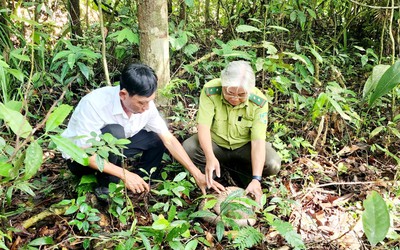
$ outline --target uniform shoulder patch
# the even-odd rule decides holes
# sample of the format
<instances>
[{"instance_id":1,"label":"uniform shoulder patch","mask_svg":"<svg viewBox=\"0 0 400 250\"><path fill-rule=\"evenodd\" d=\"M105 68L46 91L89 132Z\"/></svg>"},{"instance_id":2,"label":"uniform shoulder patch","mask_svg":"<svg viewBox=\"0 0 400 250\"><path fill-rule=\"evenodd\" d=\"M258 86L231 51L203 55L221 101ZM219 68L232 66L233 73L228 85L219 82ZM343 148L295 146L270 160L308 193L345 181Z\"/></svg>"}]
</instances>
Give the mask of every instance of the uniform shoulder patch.
<instances>
[{"instance_id":1,"label":"uniform shoulder patch","mask_svg":"<svg viewBox=\"0 0 400 250\"><path fill-rule=\"evenodd\" d=\"M249 99L251 101L257 105L261 107L262 107L266 104L267 100L261 97L254 94L250 94Z\"/></svg>"},{"instance_id":2,"label":"uniform shoulder patch","mask_svg":"<svg viewBox=\"0 0 400 250\"><path fill-rule=\"evenodd\" d=\"M220 95L222 91L222 87L220 86L218 87L209 87L205 88L205 93L208 95L206 96L216 95Z\"/></svg>"}]
</instances>

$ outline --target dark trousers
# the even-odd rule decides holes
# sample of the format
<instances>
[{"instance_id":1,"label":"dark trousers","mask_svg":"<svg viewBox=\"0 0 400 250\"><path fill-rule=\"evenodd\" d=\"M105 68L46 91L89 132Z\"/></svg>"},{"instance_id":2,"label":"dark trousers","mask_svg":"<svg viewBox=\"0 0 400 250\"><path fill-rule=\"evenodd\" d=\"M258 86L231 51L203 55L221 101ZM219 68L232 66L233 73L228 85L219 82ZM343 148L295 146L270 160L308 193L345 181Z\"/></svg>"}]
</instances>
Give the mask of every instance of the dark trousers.
<instances>
[{"instance_id":1,"label":"dark trousers","mask_svg":"<svg viewBox=\"0 0 400 250\"><path fill-rule=\"evenodd\" d=\"M123 150L123 154L128 158L132 157L142 152L142 154L134 169L128 169L142 177L149 176L151 168L156 167L156 171L151 175L151 179L158 179L161 171L160 164L165 150L165 146L157 134L153 132L148 132L142 129L139 133L129 138L130 143L124 146L128 147ZM68 160L68 166L71 172L76 175L79 176L91 174L96 174L98 185L107 187L110 182L118 183L120 180L118 177L110 175L80 164L72 160ZM101 129L102 134L108 133L112 134L115 138L120 139L125 138L125 133L123 127L117 124L110 124ZM108 160L111 163L122 168L122 157L110 153ZM144 169L146 173L145 173L139 169Z\"/></svg>"},{"instance_id":2,"label":"dark trousers","mask_svg":"<svg viewBox=\"0 0 400 250\"><path fill-rule=\"evenodd\" d=\"M212 142L212 146L215 157L218 159L221 169L221 176L224 170L229 172L230 175L239 186L244 187L251 181L252 177L251 147L251 142L250 142L239 148L234 150L227 149L219 146L216 143ZM198 140L198 135L196 134L183 142L183 146L186 151L196 166L197 166L204 171L206 163L206 158ZM279 172L281 165L281 159L277 152L272 147L271 143L266 142L265 153L266 151L266 157L263 170L263 176L268 176L277 174Z\"/></svg>"}]
</instances>

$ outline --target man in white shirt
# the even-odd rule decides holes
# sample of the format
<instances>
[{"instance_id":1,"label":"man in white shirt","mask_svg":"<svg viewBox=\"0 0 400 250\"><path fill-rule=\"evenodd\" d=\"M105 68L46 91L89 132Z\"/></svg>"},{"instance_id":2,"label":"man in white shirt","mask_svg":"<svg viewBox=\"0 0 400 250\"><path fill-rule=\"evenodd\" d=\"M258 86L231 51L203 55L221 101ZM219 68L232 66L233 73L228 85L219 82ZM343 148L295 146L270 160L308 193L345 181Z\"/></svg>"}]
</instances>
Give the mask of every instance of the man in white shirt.
<instances>
[{"instance_id":1,"label":"man in white shirt","mask_svg":"<svg viewBox=\"0 0 400 250\"><path fill-rule=\"evenodd\" d=\"M104 165L103 172L100 172L96 160L96 154L89 157L89 167L81 165L65 155L68 160L68 166L72 173L79 176L96 172L100 193L107 193L108 183L122 180L128 189L135 193L148 192L150 188L149 184L143 180L144 173L138 170L143 167L149 174L151 168L157 167L155 179L160 171L160 164L165 148L169 151L174 158L179 162L191 173L200 189L205 195L207 186L205 176L193 163L180 143L168 129L167 125L160 115L154 103L157 85L157 77L151 68L143 64L130 64L123 71L120 78L120 86L110 87L105 87L95 90L83 97L74 111L66 129L61 136L72 139L75 144L83 148L92 146L85 141L91 138L91 132L98 134L110 133L118 139L128 138L131 142L123 152L124 156L131 157L142 152L138 167L132 171L124 170L121 166L121 157L112 154ZM211 187L219 193L225 189L220 183L216 183Z\"/></svg>"}]
</instances>

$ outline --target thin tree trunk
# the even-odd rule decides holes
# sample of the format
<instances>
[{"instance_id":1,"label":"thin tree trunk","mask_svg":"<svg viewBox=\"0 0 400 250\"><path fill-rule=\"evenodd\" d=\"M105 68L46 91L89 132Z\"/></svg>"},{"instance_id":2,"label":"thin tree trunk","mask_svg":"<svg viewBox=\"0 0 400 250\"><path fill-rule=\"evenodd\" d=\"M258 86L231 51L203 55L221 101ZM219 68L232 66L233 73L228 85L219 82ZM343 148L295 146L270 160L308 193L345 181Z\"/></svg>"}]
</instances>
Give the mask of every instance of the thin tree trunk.
<instances>
[{"instance_id":1,"label":"thin tree trunk","mask_svg":"<svg viewBox=\"0 0 400 250\"><path fill-rule=\"evenodd\" d=\"M72 37L76 38L78 36L82 36L81 22L80 19L80 0L70 0L68 1L69 13L70 17L71 31Z\"/></svg>"},{"instance_id":2,"label":"thin tree trunk","mask_svg":"<svg viewBox=\"0 0 400 250\"><path fill-rule=\"evenodd\" d=\"M180 5L180 9L179 16L180 20L186 20L186 5L187 4L183 3Z\"/></svg>"},{"instance_id":3,"label":"thin tree trunk","mask_svg":"<svg viewBox=\"0 0 400 250\"><path fill-rule=\"evenodd\" d=\"M205 3L205 23L207 24L209 23L210 15L210 0L206 0Z\"/></svg>"},{"instance_id":4,"label":"thin tree trunk","mask_svg":"<svg viewBox=\"0 0 400 250\"><path fill-rule=\"evenodd\" d=\"M160 88L164 87L169 82L170 78L169 55L169 46L167 1L163 0L140 0L138 7L138 13L140 36L140 44L139 48L141 61L154 69L159 79L158 83Z\"/></svg>"}]
</instances>

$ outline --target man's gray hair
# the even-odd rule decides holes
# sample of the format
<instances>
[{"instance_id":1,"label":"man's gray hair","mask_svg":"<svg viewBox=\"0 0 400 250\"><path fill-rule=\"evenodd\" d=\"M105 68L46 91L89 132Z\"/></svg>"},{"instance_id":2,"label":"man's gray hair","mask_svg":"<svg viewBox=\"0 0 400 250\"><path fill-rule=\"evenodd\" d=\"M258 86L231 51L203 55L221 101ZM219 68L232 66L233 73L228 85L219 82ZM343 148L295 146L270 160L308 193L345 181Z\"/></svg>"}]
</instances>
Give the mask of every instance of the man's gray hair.
<instances>
[{"instance_id":1,"label":"man's gray hair","mask_svg":"<svg viewBox=\"0 0 400 250\"><path fill-rule=\"evenodd\" d=\"M254 86L255 88L255 75L253 70L249 62L245 61L233 61L228 64L221 74L221 83L223 87L243 87L248 94Z\"/></svg>"}]
</instances>

